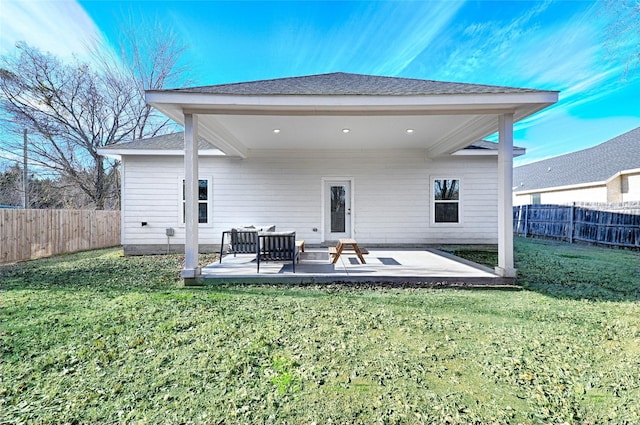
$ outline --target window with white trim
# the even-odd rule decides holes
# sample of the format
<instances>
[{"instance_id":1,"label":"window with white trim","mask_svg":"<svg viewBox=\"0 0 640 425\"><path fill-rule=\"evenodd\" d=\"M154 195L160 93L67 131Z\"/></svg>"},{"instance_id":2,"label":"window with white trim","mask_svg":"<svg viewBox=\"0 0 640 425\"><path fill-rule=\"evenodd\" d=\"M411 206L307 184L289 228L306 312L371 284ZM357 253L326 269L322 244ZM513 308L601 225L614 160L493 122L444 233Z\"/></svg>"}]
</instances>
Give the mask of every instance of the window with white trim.
<instances>
[{"instance_id":1,"label":"window with white trim","mask_svg":"<svg viewBox=\"0 0 640 425\"><path fill-rule=\"evenodd\" d=\"M433 218L435 223L460 223L460 179L441 179L437 178L433 180Z\"/></svg>"},{"instance_id":2,"label":"window with white trim","mask_svg":"<svg viewBox=\"0 0 640 425\"><path fill-rule=\"evenodd\" d=\"M198 191L197 195L198 199L198 224L206 224L210 222L209 216L211 209L211 195L210 190L211 188L210 179L198 179ZM186 212L185 180L182 179L181 189L182 195L181 199L182 209L181 207L182 215L182 222L184 225Z\"/></svg>"},{"instance_id":3,"label":"window with white trim","mask_svg":"<svg viewBox=\"0 0 640 425\"><path fill-rule=\"evenodd\" d=\"M536 193L531 195L531 204L536 205L542 204L541 203L541 195L540 193Z\"/></svg>"}]
</instances>

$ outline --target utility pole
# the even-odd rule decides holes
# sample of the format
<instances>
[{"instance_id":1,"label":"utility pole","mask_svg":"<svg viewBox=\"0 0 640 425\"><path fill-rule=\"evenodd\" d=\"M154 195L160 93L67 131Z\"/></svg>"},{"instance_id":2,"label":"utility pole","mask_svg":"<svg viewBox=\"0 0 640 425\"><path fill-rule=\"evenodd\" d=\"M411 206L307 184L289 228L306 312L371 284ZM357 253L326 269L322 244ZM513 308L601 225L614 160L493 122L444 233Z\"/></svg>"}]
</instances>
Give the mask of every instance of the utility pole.
<instances>
[{"instance_id":1,"label":"utility pole","mask_svg":"<svg viewBox=\"0 0 640 425\"><path fill-rule=\"evenodd\" d=\"M28 164L27 160L28 146L27 129L24 129L23 136L24 134L23 155L23 178L24 200L24 209L27 209L29 207L28 186Z\"/></svg>"}]
</instances>

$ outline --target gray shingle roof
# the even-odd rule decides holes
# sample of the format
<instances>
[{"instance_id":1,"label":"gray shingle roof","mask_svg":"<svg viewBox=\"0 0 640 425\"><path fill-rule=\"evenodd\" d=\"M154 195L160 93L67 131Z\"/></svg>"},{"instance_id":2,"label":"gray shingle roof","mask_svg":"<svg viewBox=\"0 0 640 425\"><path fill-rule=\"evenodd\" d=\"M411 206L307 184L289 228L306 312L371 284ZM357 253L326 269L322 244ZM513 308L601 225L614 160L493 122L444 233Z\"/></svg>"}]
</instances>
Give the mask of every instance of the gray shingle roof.
<instances>
[{"instance_id":1,"label":"gray shingle roof","mask_svg":"<svg viewBox=\"0 0 640 425\"><path fill-rule=\"evenodd\" d=\"M567 186L585 183L606 181L620 171L640 168L640 127L630 131L594 147L563 155L514 168L513 182L516 187L515 192L528 191L552 187Z\"/></svg>"},{"instance_id":2,"label":"gray shingle roof","mask_svg":"<svg viewBox=\"0 0 640 425\"><path fill-rule=\"evenodd\" d=\"M494 142L492 142L485 140L478 140L471 145L465 148L466 149L483 150L497 150L498 148L498 144ZM523 149L518 147L514 146L514 149Z\"/></svg>"},{"instance_id":3,"label":"gray shingle roof","mask_svg":"<svg viewBox=\"0 0 640 425\"><path fill-rule=\"evenodd\" d=\"M140 139L129 142L115 144L102 148L105 150L184 150L184 137L183 132L177 132L143 139ZM213 149L217 149L216 147L204 139L199 137L198 149L202 150Z\"/></svg>"},{"instance_id":4,"label":"gray shingle roof","mask_svg":"<svg viewBox=\"0 0 640 425\"><path fill-rule=\"evenodd\" d=\"M200 93L224 95L358 95L384 96L393 95L400 96L423 95L470 94L497 94L538 92L542 91L532 89L427 80L354 74L338 72L334 73L237 83L172 89L165 91L192 93Z\"/></svg>"}]
</instances>

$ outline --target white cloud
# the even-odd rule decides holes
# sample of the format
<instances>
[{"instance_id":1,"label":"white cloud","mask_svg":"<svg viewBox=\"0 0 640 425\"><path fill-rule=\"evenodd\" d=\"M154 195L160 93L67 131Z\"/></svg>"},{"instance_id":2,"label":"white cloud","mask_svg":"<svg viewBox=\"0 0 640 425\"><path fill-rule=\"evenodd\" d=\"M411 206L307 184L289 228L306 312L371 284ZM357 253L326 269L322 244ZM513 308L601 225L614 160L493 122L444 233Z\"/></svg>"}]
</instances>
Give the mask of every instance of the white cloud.
<instances>
[{"instance_id":1,"label":"white cloud","mask_svg":"<svg viewBox=\"0 0 640 425\"><path fill-rule=\"evenodd\" d=\"M332 2L333 18L326 26L319 26L313 13L315 9L311 8L308 15L287 17L279 24L270 47L272 57L288 59L287 67L292 69L287 74L293 75L311 71L316 72L342 71L384 75L398 75L440 36L455 17L457 12L464 4L463 2L394 2ZM309 69L310 64L314 64L315 68Z\"/></svg>"},{"instance_id":2,"label":"white cloud","mask_svg":"<svg viewBox=\"0 0 640 425\"><path fill-rule=\"evenodd\" d=\"M451 23L458 11L465 4L462 2L435 2L422 4L423 10L412 10L410 16L405 16L400 19L402 31L393 38L392 42L394 55L386 58L385 63L374 69L374 73L385 75L395 75L399 74L430 46L435 39L440 36ZM371 27L372 33L380 32L380 26ZM389 18L381 13L380 18L383 22ZM388 37L389 33L383 36Z\"/></svg>"},{"instance_id":3,"label":"white cloud","mask_svg":"<svg viewBox=\"0 0 640 425\"><path fill-rule=\"evenodd\" d=\"M81 6L75 0L55 0L51 1L31 0L2 0L2 12L0 16L0 54L5 54L13 50L17 41L24 41L32 46L62 57L70 57L73 53L83 58L88 56L88 47L93 41L102 39L102 35L93 21Z\"/></svg>"}]
</instances>

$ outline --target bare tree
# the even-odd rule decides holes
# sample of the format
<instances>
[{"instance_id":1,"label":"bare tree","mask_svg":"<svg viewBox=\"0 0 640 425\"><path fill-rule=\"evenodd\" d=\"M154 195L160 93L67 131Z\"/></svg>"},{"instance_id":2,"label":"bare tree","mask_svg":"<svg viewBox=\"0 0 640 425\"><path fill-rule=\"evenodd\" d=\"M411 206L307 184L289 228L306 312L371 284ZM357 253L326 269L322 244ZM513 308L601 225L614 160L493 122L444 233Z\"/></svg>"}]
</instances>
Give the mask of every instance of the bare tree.
<instances>
[{"instance_id":1,"label":"bare tree","mask_svg":"<svg viewBox=\"0 0 640 425\"><path fill-rule=\"evenodd\" d=\"M76 61L71 64L65 64L52 55L45 54L21 42L18 46L20 55L2 57L0 73L0 89L3 95L2 106L4 112L16 127L28 129L32 136L30 150L33 162L40 166L48 168L68 177L91 198L96 208L103 210L109 184L106 180L105 161L97 152L98 148L128 139L135 129L135 118L126 111L137 93L126 90L122 83L94 71L86 64ZM93 178L87 178L86 170L94 170Z\"/></svg>"},{"instance_id":2,"label":"bare tree","mask_svg":"<svg viewBox=\"0 0 640 425\"><path fill-rule=\"evenodd\" d=\"M68 199L68 195L60 186L59 180L54 180L47 178L40 178L34 175L29 175L28 180L29 204L27 208L45 209L48 208L62 208L66 207L65 199ZM23 169L19 164L15 164L0 172L0 205L15 207L22 207L23 203L23 180L24 176Z\"/></svg>"},{"instance_id":3,"label":"bare tree","mask_svg":"<svg viewBox=\"0 0 640 425\"><path fill-rule=\"evenodd\" d=\"M16 164L0 172L0 205L5 206L19 207L22 203L23 197L23 185L22 181L23 175L22 170L19 165Z\"/></svg>"},{"instance_id":4,"label":"bare tree","mask_svg":"<svg viewBox=\"0 0 640 425\"><path fill-rule=\"evenodd\" d=\"M132 106L132 114L137 117L136 127L132 138L137 139L149 137L175 130L175 124L144 102L144 90L154 90L188 84L187 67L180 62L187 47L178 42L178 38L170 28L164 26L159 19L147 20L131 17L122 17L118 43L118 52L115 56L105 54L109 49L95 42L92 52L96 62L100 64L103 73L121 81L127 81L130 85L130 90L138 92L138 103Z\"/></svg>"},{"instance_id":5,"label":"bare tree","mask_svg":"<svg viewBox=\"0 0 640 425\"><path fill-rule=\"evenodd\" d=\"M640 66L640 0L607 0L602 2L602 12L608 23L606 30L606 34L605 47L610 57L624 61L626 63L624 73L625 75Z\"/></svg>"},{"instance_id":6,"label":"bare tree","mask_svg":"<svg viewBox=\"0 0 640 425\"><path fill-rule=\"evenodd\" d=\"M17 44L18 54L0 56L0 102L2 125L15 131L30 130L30 160L34 165L51 169L62 177L61 181L73 184L90 199L93 208L102 209L109 205L109 198L117 198L117 162L103 158L97 151L101 147L170 131L171 124L166 118L162 118L144 102L144 90L163 87L180 79L181 71L177 66L184 49L158 28L143 28L132 26L130 31L121 31L123 38L120 42L121 56L108 54L108 49L96 47L93 52L98 62L92 66L77 59L65 64L59 58L22 43Z\"/></svg>"}]
</instances>

